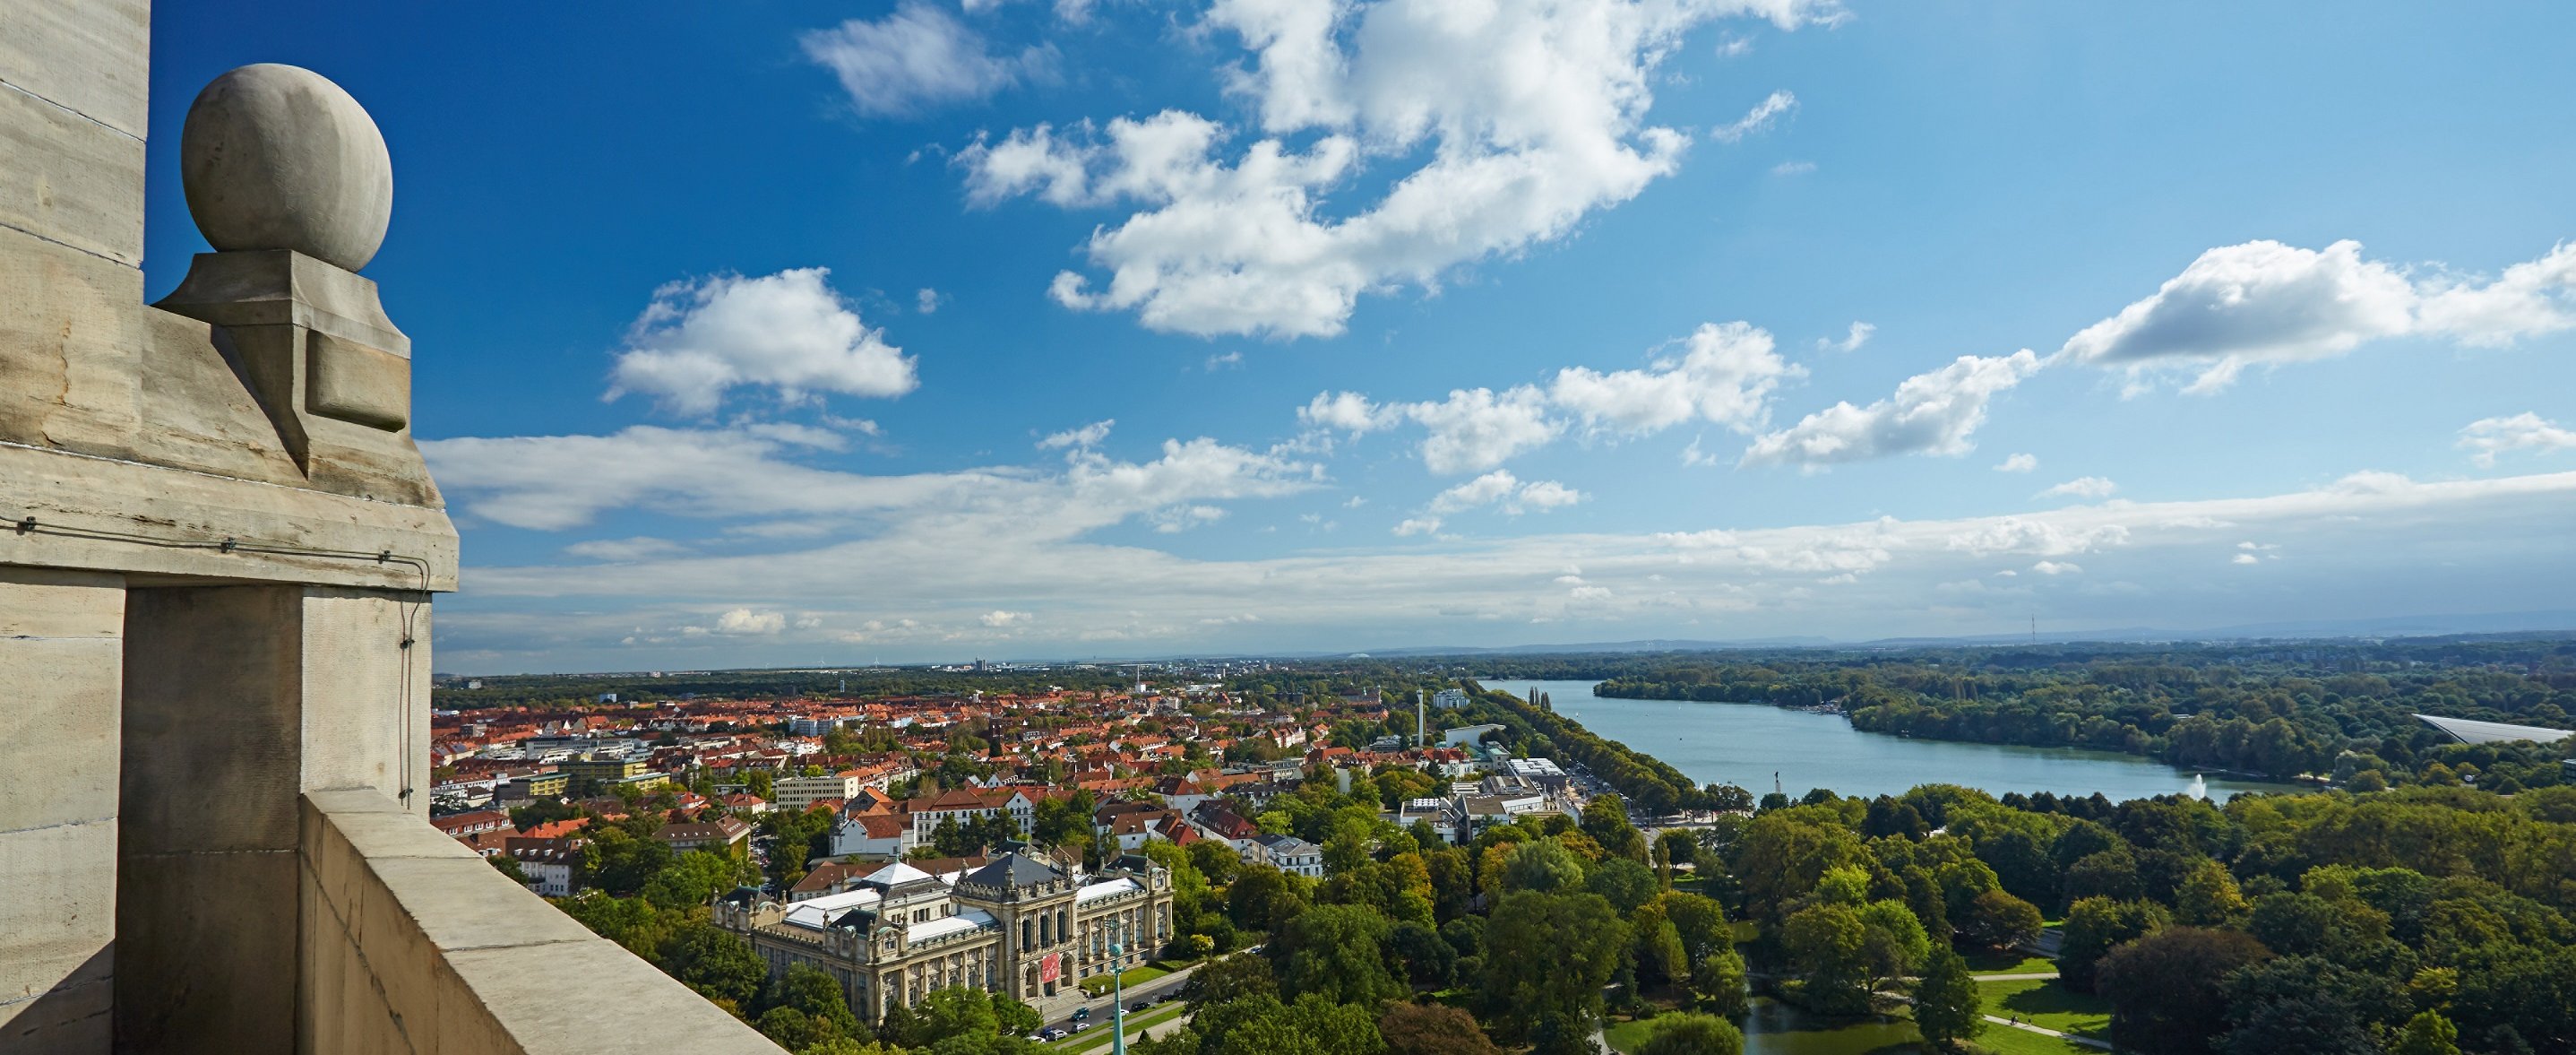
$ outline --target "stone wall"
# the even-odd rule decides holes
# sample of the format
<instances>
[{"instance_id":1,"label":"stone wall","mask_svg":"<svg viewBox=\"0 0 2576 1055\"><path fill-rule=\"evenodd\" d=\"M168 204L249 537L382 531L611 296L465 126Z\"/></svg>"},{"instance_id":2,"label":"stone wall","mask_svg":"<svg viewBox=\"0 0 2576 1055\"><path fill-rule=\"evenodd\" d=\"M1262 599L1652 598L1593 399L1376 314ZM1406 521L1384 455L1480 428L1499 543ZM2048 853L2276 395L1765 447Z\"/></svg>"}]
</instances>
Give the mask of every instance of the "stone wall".
<instances>
[{"instance_id":1,"label":"stone wall","mask_svg":"<svg viewBox=\"0 0 2576 1055\"><path fill-rule=\"evenodd\" d=\"M140 350L148 6L126 0L79 4L0 0L0 440L112 455L127 450L137 422L132 366ZM111 1031L124 581L116 572L0 566L0 892L0 1035L0 1051L107 1051Z\"/></svg>"},{"instance_id":2,"label":"stone wall","mask_svg":"<svg viewBox=\"0 0 2576 1055\"><path fill-rule=\"evenodd\" d=\"M0 891L11 892L0 900L0 1051L106 1051L110 1030L118 836L119 713L125 593L121 576L0 566L0 800Z\"/></svg>"},{"instance_id":3,"label":"stone wall","mask_svg":"<svg viewBox=\"0 0 2576 1055\"><path fill-rule=\"evenodd\" d=\"M218 81L238 104L193 108L182 154L192 206L247 225L202 222L214 245L162 307L141 302L149 22L145 0L0 0L0 1055L213 1052L777 1052L758 1034L615 945L595 937L427 824L431 595L457 588L458 540L411 435L410 343L381 311L373 282L357 274L382 238L391 167L381 147L355 167L308 163L324 136L296 103L325 98L338 132L377 131L358 103L315 73L250 66ZM287 206L315 189L370 198L372 229ZM222 150L226 136L264 136L264 151ZM187 163L263 158L247 172Z\"/></svg>"},{"instance_id":4,"label":"stone wall","mask_svg":"<svg viewBox=\"0 0 2576 1055\"><path fill-rule=\"evenodd\" d=\"M300 1052L456 1052L584 1055L698 1053L710 1055L776 1055L777 1048L721 1011L521 889L456 841L426 826L381 793L354 789L303 795L300 897L302 960Z\"/></svg>"}]
</instances>

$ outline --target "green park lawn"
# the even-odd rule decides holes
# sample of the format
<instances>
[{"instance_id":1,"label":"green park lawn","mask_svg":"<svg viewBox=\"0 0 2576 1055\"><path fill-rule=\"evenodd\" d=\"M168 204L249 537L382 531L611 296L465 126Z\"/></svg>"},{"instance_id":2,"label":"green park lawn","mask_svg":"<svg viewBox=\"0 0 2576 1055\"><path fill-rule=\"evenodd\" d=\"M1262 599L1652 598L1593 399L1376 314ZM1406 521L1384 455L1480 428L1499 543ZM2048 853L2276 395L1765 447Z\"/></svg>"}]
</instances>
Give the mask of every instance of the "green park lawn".
<instances>
[{"instance_id":1,"label":"green park lawn","mask_svg":"<svg viewBox=\"0 0 2576 1055\"><path fill-rule=\"evenodd\" d=\"M1612 1050L1623 1053L1634 1052L1643 1046L1651 1034L1652 1020L1633 1020L1614 1024L1605 1029L1605 1037Z\"/></svg>"},{"instance_id":2,"label":"green park lawn","mask_svg":"<svg viewBox=\"0 0 2576 1055\"><path fill-rule=\"evenodd\" d=\"M2028 955L2018 950L1980 950L1963 955L1971 973L1980 975L1995 974L2051 973L2057 970L2056 961L2045 957Z\"/></svg>"},{"instance_id":3,"label":"green park lawn","mask_svg":"<svg viewBox=\"0 0 2576 1055\"><path fill-rule=\"evenodd\" d=\"M1972 1042L1978 1047L1995 1055L2101 1055L2100 1049L2091 1048L2062 1039L1990 1023Z\"/></svg>"},{"instance_id":4,"label":"green park lawn","mask_svg":"<svg viewBox=\"0 0 2576 1055\"><path fill-rule=\"evenodd\" d=\"M2109 1002L2094 995L2075 993L2050 980L1978 982L1986 1014L2011 1018L2072 1034L2108 1040ZM1988 1035L2013 1031L2008 1027L1989 1024Z\"/></svg>"},{"instance_id":5,"label":"green park lawn","mask_svg":"<svg viewBox=\"0 0 2576 1055\"><path fill-rule=\"evenodd\" d=\"M1172 968L1156 960L1124 972L1118 977L1124 986L1134 986L1146 981L1167 976L1172 972ZM1080 983L1081 988L1096 995L1106 993L1112 988L1111 975L1102 974L1083 979Z\"/></svg>"}]
</instances>

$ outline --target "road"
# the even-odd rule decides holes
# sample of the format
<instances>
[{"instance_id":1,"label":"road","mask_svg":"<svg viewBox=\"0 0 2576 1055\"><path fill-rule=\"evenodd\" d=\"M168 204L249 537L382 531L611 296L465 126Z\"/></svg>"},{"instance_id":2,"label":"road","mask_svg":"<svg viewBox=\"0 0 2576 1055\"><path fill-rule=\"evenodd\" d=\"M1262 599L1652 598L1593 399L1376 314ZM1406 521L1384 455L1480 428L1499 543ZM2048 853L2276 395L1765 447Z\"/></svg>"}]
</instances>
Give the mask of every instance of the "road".
<instances>
[{"instance_id":1,"label":"road","mask_svg":"<svg viewBox=\"0 0 2576 1055\"><path fill-rule=\"evenodd\" d=\"M1123 999L1131 1006L1138 1001L1177 996L1180 988L1199 965L1195 964L1167 975L1126 988ZM1109 1019L1109 1012L1116 1001L1107 995L1078 1004L1091 1010L1091 1016L1088 1020L1095 1029L1104 1027ZM1062 1028L1070 1031L1075 1021L1071 1016L1078 1005L1066 1005L1062 1014L1044 1023L1042 1029Z\"/></svg>"}]
</instances>

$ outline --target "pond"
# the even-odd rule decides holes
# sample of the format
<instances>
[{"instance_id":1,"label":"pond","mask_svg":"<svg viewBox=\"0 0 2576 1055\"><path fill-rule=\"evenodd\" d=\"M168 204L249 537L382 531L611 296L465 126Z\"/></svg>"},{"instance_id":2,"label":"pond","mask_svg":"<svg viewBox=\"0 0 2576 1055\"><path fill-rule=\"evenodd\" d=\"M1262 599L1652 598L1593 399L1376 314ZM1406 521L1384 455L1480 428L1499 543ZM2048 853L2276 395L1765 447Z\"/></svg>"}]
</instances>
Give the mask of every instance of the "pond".
<instances>
[{"instance_id":1,"label":"pond","mask_svg":"<svg viewBox=\"0 0 2576 1055\"><path fill-rule=\"evenodd\" d=\"M1925 783L1954 783L1995 793L2044 791L2082 796L2099 792L2114 800L2193 792L2218 802L2244 791L2300 791L2295 785L2242 780L2187 771L2144 757L2097 751L1928 740L1857 731L1841 716L1750 704L1608 699L1594 696L1592 681L1492 680L1482 684L1527 698L1533 690L1550 695L1555 711L1598 735L1663 760L1699 783L1734 783L1761 795L1778 788L1794 798L1820 786L1850 797L1900 793Z\"/></svg>"}]
</instances>

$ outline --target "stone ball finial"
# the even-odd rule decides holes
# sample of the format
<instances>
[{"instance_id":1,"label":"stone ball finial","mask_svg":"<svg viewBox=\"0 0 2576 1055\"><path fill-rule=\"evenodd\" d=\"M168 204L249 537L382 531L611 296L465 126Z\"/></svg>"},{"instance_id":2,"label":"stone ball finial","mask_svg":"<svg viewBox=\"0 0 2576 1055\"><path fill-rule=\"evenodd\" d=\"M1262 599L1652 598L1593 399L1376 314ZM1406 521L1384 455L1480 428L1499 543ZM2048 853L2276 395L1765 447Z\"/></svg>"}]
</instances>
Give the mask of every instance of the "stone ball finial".
<instances>
[{"instance_id":1,"label":"stone ball finial","mask_svg":"<svg viewBox=\"0 0 2576 1055\"><path fill-rule=\"evenodd\" d=\"M391 159L379 129L359 103L335 83L309 70L282 64L255 64L234 69L215 79L198 94L185 120L181 144L182 179L191 215L205 238L216 250L293 250L354 272L377 253L389 225L392 189Z\"/></svg>"}]
</instances>

